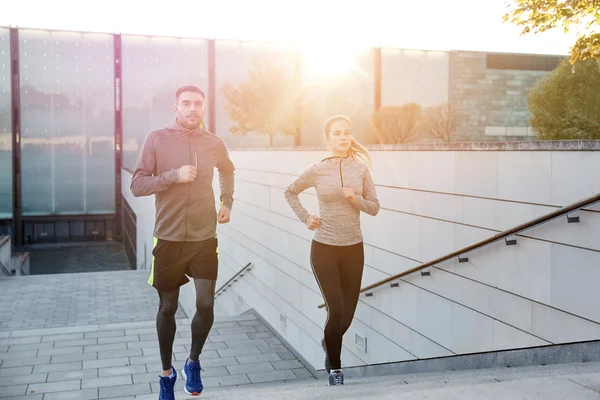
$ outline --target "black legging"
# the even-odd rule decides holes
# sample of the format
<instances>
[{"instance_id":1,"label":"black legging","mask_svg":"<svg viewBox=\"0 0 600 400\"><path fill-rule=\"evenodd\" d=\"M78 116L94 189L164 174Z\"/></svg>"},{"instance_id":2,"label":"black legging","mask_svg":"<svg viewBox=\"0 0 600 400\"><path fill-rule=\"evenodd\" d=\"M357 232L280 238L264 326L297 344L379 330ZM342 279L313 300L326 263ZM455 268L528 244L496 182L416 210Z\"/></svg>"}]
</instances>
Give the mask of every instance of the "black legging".
<instances>
[{"instance_id":1,"label":"black legging","mask_svg":"<svg viewBox=\"0 0 600 400\"><path fill-rule=\"evenodd\" d=\"M191 342L190 360L197 361L214 322L214 293L216 281L204 279L194 279L196 294L196 311L191 324L192 337ZM171 292L159 292L160 303L159 310L157 314L156 323L162 367L164 371L170 370L172 365L172 351L176 330L176 324L175 315L178 307L179 289Z\"/></svg>"},{"instance_id":2,"label":"black legging","mask_svg":"<svg viewBox=\"0 0 600 400\"><path fill-rule=\"evenodd\" d=\"M332 369L340 369L342 364L340 358L343 336L351 325L358 300L364 265L364 248L362 242L348 246L337 246L327 245L313 240L311 248L311 262L314 273L326 303L328 315L324 331L324 336L327 353Z\"/></svg>"}]
</instances>

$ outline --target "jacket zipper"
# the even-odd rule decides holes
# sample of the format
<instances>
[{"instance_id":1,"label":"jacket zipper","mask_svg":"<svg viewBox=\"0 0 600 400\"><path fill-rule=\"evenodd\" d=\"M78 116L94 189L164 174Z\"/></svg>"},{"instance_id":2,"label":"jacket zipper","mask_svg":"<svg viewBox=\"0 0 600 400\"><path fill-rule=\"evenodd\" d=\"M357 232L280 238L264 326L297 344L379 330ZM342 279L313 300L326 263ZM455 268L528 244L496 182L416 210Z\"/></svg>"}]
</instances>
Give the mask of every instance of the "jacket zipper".
<instances>
[{"instance_id":1,"label":"jacket zipper","mask_svg":"<svg viewBox=\"0 0 600 400\"><path fill-rule=\"evenodd\" d=\"M343 159L341 158L340 159L339 166L340 180L342 189L344 187L342 171L342 163Z\"/></svg>"},{"instance_id":2,"label":"jacket zipper","mask_svg":"<svg viewBox=\"0 0 600 400\"><path fill-rule=\"evenodd\" d=\"M185 226L184 237L184 241L186 241L187 237L188 216L188 211L190 195L192 181L188 183L188 192L186 205L185 212L185 220L184 224ZM189 163L191 166L191 150L190 133L188 133L188 153L190 162Z\"/></svg>"}]
</instances>

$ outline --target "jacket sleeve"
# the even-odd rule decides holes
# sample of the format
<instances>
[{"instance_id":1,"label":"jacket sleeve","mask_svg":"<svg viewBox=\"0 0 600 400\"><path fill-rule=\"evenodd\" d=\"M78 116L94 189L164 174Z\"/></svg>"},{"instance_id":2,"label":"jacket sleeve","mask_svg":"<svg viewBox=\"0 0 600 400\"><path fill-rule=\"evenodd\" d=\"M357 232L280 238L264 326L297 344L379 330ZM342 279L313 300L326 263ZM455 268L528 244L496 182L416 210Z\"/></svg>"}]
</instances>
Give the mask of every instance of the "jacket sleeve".
<instances>
[{"instance_id":1,"label":"jacket sleeve","mask_svg":"<svg viewBox=\"0 0 600 400\"><path fill-rule=\"evenodd\" d=\"M315 185L316 179L316 175L315 166L313 165L305 170L300 176L287 186L284 192L284 196L290 206L301 222L305 223L310 214L304 207L299 199L298 195L306 189Z\"/></svg>"},{"instance_id":2,"label":"jacket sleeve","mask_svg":"<svg viewBox=\"0 0 600 400\"><path fill-rule=\"evenodd\" d=\"M221 145L217 167L219 173L220 191L220 200L222 205L227 207L231 210L233 205L234 183L234 176L235 166L230 158L226 144L221 140L222 147Z\"/></svg>"},{"instance_id":3,"label":"jacket sleeve","mask_svg":"<svg viewBox=\"0 0 600 400\"><path fill-rule=\"evenodd\" d=\"M156 156L152 133L145 138L141 153L134 171L130 187L131 192L135 197L151 195L168 189L171 185L179 182L179 178L178 169L173 169L156 176Z\"/></svg>"},{"instance_id":4,"label":"jacket sleeve","mask_svg":"<svg viewBox=\"0 0 600 400\"><path fill-rule=\"evenodd\" d=\"M377 215L380 208L380 205L378 200L375 186L369 169L365 166L363 174L363 192L362 196L356 196L355 206L361 211L373 216Z\"/></svg>"}]
</instances>

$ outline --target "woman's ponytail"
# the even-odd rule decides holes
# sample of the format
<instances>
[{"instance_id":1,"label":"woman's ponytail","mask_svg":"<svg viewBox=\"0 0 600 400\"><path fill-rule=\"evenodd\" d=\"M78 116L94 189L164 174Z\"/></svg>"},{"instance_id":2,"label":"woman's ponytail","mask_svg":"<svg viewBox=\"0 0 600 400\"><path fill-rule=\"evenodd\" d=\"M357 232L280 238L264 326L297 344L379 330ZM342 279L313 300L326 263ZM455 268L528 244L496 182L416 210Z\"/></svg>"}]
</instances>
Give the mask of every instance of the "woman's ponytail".
<instances>
[{"instance_id":1,"label":"woman's ponytail","mask_svg":"<svg viewBox=\"0 0 600 400\"><path fill-rule=\"evenodd\" d=\"M368 165L371 170L372 168L372 160L370 155L367 149L359 143L356 139L352 138L351 145L350 149L348 151L348 155L356 160L361 160Z\"/></svg>"}]
</instances>

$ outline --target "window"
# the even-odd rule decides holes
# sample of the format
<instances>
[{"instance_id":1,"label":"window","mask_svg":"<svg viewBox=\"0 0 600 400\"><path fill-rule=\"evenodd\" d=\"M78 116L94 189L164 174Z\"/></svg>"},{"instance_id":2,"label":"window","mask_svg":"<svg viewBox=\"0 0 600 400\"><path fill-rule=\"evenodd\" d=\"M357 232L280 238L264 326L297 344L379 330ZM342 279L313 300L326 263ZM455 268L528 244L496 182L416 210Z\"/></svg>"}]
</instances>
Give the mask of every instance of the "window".
<instances>
[{"instance_id":1,"label":"window","mask_svg":"<svg viewBox=\"0 0 600 400\"><path fill-rule=\"evenodd\" d=\"M487 69L513 70L536 71L551 71L556 68L558 64L563 57L559 56L533 55L509 54L487 54Z\"/></svg>"}]
</instances>

